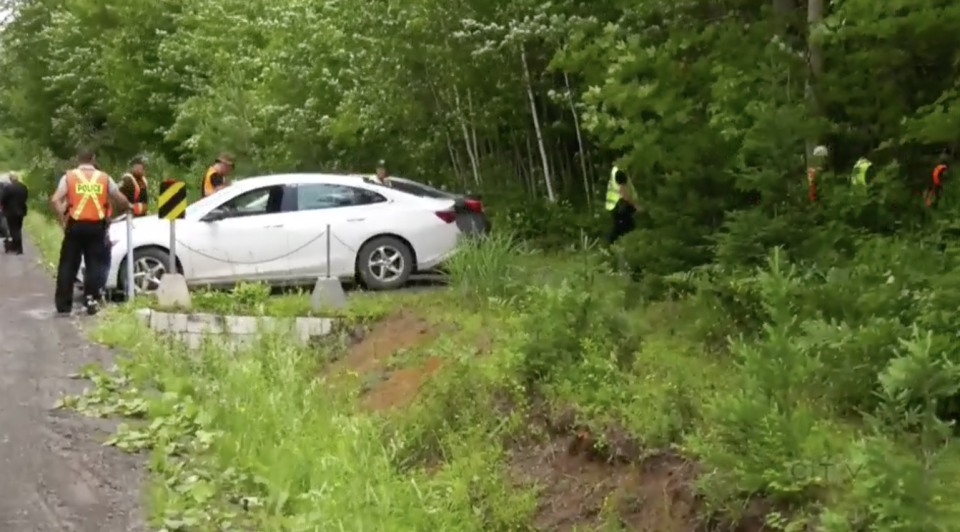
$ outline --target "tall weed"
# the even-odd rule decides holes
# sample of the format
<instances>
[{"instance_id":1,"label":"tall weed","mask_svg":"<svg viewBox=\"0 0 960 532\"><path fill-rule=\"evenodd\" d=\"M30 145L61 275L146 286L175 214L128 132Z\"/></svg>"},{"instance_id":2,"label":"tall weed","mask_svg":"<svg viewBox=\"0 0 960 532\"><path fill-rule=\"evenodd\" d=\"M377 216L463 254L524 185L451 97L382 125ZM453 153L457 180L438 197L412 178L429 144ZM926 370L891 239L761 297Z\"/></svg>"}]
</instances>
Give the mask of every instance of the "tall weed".
<instances>
[{"instance_id":1,"label":"tall weed","mask_svg":"<svg viewBox=\"0 0 960 532\"><path fill-rule=\"evenodd\" d=\"M492 299L509 299L521 290L522 280L518 278L516 264L529 254L525 247L510 233L496 232L485 236L463 240L455 253L445 265L454 288L467 300L476 304L483 304Z\"/></svg>"}]
</instances>

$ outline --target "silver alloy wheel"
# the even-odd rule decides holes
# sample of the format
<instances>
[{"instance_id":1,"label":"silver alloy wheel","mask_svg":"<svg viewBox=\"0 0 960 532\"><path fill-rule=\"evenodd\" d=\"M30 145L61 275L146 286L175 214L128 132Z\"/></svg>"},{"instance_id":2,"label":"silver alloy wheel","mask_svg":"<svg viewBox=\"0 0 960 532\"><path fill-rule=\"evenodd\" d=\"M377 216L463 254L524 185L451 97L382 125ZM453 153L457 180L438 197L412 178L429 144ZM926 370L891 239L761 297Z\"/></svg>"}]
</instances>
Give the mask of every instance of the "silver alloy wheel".
<instances>
[{"instance_id":1,"label":"silver alloy wheel","mask_svg":"<svg viewBox=\"0 0 960 532\"><path fill-rule=\"evenodd\" d=\"M134 260L134 285L137 293L147 293L155 291L159 286L160 280L166 269L162 261L150 256L144 256Z\"/></svg>"},{"instance_id":2,"label":"silver alloy wheel","mask_svg":"<svg viewBox=\"0 0 960 532\"><path fill-rule=\"evenodd\" d=\"M371 274L379 281L388 283L396 279L402 275L405 265L403 256L401 252L392 246L386 245L377 247L374 251L370 253L368 261L368 268Z\"/></svg>"}]
</instances>

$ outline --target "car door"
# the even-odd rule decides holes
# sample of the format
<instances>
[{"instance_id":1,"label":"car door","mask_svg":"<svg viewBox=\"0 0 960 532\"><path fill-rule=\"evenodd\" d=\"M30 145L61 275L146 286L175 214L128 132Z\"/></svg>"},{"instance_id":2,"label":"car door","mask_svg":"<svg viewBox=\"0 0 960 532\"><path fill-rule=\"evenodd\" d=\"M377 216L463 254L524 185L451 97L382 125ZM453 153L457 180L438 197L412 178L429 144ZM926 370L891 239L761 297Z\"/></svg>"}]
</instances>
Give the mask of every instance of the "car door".
<instances>
[{"instance_id":1,"label":"car door","mask_svg":"<svg viewBox=\"0 0 960 532\"><path fill-rule=\"evenodd\" d=\"M290 215L282 209L285 188L281 185L273 185L254 189L228 199L205 216L194 226L190 240L196 242L195 247L187 243L185 252L191 255L191 264L203 264L192 272L195 282L207 282L213 284L243 281L267 280L284 276L290 269L288 247L289 242L286 232L286 218Z\"/></svg>"},{"instance_id":2,"label":"car door","mask_svg":"<svg viewBox=\"0 0 960 532\"><path fill-rule=\"evenodd\" d=\"M387 203L387 199L381 195L366 189L337 184L315 183L300 183L289 187L296 198L296 211L288 228L292 247L296 249L291 254L291 266L299 277L308 278L325 275L328 261L327 250L326 225L330 225L329 258L331 276L338 277L353 276L356 254L365 237L364 223L375 206Z\"/></svg>"}]
</instances>

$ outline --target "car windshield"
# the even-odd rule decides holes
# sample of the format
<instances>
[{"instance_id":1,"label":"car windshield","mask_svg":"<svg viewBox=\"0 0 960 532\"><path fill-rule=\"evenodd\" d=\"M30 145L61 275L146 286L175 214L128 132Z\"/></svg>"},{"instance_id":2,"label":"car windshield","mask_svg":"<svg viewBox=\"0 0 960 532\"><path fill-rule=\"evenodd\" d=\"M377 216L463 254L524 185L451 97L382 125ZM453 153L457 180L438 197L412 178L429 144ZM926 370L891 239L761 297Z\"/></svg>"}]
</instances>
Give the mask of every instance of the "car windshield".
<instances>
[{"instance_id":1,"label":"car windshield","mask_svg":"<svg viewBox=\"0 0 960 532\"><path fill-rule=\"evenodd\" d=\"M221 200L216 198L217 194L213 194L213 195L202 198L194 202L189 204L185 212L186 218L194 218L198 212L206 212L207 208L213 204L219 204Z\"/></svg>"}]
</instances>

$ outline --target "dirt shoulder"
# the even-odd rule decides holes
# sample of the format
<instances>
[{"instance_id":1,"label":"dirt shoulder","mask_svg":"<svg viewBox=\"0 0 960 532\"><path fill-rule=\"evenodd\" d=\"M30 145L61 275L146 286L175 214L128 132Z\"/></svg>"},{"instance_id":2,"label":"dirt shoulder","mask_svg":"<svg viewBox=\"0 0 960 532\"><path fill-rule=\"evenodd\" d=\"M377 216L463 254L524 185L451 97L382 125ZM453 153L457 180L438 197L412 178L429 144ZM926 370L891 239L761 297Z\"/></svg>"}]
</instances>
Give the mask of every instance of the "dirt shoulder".
<instances>
[{"instance_id":1,"label":"dirt shoulder","mask_svg":"<svg viewBox=\"0 0 960 532\"><path fill-rule=\"evenodd\" d=\"M111 424L50 409L61 394L81 392L84 384L68 377L86 363L109 361L109 353L103 348L89 344L80 333L76 318L61 318L53 315L53 279L37 264L37 251L29 246L24 256L0 255L0 406L0 519L0 529L14 531L136 532L144 529L142 515L139 511L140 469L136 458L102 446L105 432L111 430Z\"/></svg>"}]
</instances>

